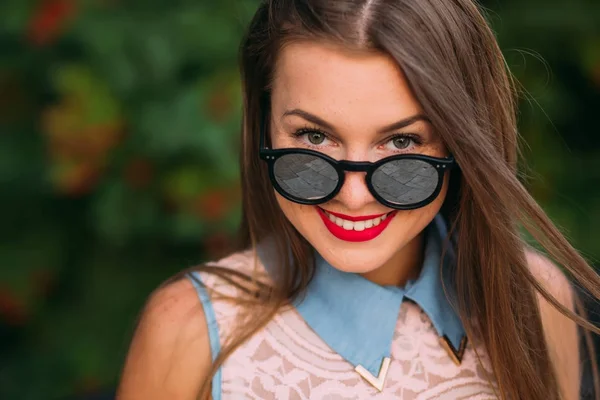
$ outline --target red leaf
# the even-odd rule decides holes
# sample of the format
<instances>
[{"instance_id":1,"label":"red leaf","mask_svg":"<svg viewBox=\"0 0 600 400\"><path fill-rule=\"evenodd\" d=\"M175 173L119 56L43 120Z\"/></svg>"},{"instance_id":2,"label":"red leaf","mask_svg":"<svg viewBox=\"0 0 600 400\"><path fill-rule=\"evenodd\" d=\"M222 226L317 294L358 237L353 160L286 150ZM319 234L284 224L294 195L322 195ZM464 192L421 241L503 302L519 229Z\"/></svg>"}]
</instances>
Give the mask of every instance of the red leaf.
<instances>
[{"instance_id":1,"label":"red leaf","mask_svg":"<svg viewBox=\"0 0 600 400\"><path fill-rule=\"evenodd\" d=\"M64 171L57 175L54 182L57 189L61 194L72 197L79 197L92 192L102 175L102 167L95 163L84 163L86 162L68 167Z\"/></svg>"},{"instance_id":2,"label":"red leaf","mask_svg":"<svg viewBox=\"0 0 600 400\"><path fill-rule=\"evenodd\" d=\"M40 269L34 271L31 275L31 281L33 285L36 294L43 296L48 296L52 290L55 286L55 277L52 271L47 269Z\"/></svg>"},{"instance_id":3,"label":"red leaf","mask_svg":"<svg viewBox=\"0 0 600 400\"><path fill-rule=\"evenodd\" d=\"M132 159L126 167L124 172L126 180L130 186L136 189L140 189L146 187L152 180L154 173L154 169L152 164L148 160L142 159Z\"/></svg>"},{"instance_id":4,"label":"red leaf","mask_svg":"<svg viewBox=\"0 0 600 400\"><path fill-rule=\"evenodd\" d=\"M30 20L27 31L27 35L30 42L35 45L40 46L46 45L56 40L62 32L66 23L75 13L75 0L40 0L31 20Z\"/></svg>"},{"instance_id":5,"label":"red leaf","mask_svg":"<svg viewBox=\"0 0 600 400\"><path fill-rule=\"evenodd\" d=\"M196 215L209 221L220 221L230 209L230 200L227 192L223 190L215 190L200 196L194 203L193 207Z\"/></svg>"},{"instance_id":6,"label":"red leaf","mask_svg":"<svg viewBox=\"0 0 600 400\"><path fill-rule=\"evenodd\" d=\"M27 319L28 314L25 306L21 299L20 299L8 288L0 288L0 316L9 324L15 326L24 325Z\"/></svg>"},{"instance_id":7,"label":"red leaf","mask_svg":"<svg viewBox=\"0 0 600 400\"><path fill-rule=\"evenodd\" d=\"M224 257L228 253L232 250L232 237L224 232L218 232L206 238L203 243L204 249L209 259L214 260Z\"/></svg>"}]
</instances>

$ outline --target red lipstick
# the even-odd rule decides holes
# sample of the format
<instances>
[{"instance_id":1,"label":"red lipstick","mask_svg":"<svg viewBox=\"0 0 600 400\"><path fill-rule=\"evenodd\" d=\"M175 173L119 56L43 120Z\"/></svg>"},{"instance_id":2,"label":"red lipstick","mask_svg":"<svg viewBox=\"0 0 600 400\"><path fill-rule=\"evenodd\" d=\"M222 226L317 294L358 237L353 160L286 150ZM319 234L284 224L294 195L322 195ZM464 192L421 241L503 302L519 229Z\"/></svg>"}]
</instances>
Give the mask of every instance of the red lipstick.
<instances>
[{"instance_id":1,"label":"red lipstick","mask_svg":"<svg viewBox=\"0 0 600 400\"><path fill-rule=\"evenodd\" d=\"M351 230L347 230L333 222L329 218L321 208L315 207L328 230L336 237L341 240L352 242L361 242L371 240L380 235L389 224L393 217L396 215L397 211L393 211L387 215L386 219L380 222L379 225L366 228L361 231ZM372 215L368 216L353 217L342 214L327 211L328 213L345 220L354 222L359 221L363 221L380 217L387 214Z\"/></svg>"}]
</instances>

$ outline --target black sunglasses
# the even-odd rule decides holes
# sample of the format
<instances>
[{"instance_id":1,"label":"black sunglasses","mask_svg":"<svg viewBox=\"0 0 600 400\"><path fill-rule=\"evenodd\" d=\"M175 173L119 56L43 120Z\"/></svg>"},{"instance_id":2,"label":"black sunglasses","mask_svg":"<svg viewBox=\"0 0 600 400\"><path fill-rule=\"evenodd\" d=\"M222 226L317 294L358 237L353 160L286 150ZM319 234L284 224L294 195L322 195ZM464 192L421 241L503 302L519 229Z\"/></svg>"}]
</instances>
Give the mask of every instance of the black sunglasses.
<instances>
[{"instance_id":1,"label":"black sunglasses","mask_svg":"<svg viewBox=\"0 0 600 400\"><path fill-rule=\"evenodd\" d=\"M261 123L259 158L267 162L271 181L274 187L280 195L289 200L303 205L316 205L324 203L335 197L343 186L346 172L365 172L367 187L376 200L388 208L403 210L420 208L430 203L438 196L443 184L444 173L455 165L453 157L439 158L416 154L404 154L387 157L375 162L355 162L343 160L338 161L320 152L300 148L270 149L265 146L266 124Z\"/></svg>"}]
</instances>

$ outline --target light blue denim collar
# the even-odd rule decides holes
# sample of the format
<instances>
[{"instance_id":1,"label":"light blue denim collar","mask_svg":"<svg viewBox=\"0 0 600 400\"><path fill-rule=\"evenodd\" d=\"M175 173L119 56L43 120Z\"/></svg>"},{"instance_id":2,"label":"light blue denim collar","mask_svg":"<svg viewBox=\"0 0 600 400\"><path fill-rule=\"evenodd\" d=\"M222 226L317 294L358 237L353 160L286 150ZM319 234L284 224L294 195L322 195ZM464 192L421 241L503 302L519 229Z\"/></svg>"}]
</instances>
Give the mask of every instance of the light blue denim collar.
<instances>
[{"instance_id":1,"label":"light blue denim collar","mask_svg":"<svg viewBox=\"0 0 600 400\"><path fill-rule=\"evenodd\" d=\"M333 267L317 253L315 258L316 268L314 277L308 286L306 294L294 305L309 326L335 351L355 367L361 365L374 376L378 376L383 358L390 357L392 342L402 301L408 299L418 304L429 317L439 336L452 346L448 351L453 353L459 363L466 342L464 328L459 317L451 305L444 291L439 267L442 250L442 241L447 231L443 218L438 215L426 230L426 242L423 266L420 275L416 280L408 282L405 287L380 286L356 274L343 272ZM258 255L267 270L272 270L272 261L267 247L259 244ZM448 263L453 257L453 253L447 250L444 262Z\"/></svg>"}]
</instances>

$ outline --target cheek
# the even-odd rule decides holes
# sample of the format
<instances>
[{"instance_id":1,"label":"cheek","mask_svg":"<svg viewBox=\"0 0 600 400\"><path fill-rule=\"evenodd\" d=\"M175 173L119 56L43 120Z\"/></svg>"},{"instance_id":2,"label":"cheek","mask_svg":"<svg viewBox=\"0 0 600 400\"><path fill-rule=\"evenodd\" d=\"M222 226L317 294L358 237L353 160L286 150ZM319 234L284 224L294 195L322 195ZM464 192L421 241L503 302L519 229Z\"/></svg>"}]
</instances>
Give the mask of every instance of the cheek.
<instances>
[{"instance_id":1,"label":"cheek","mask_svg":"<svg viewBox=\"0 0 600 400\"><path fill-rule=\"evenodd\" d=\"M275 191L275 197L281 209L285 216L292 224L295 228L301 232L303 231L303 227L307 226L317 220L310 219L311 216L319 217L314 208L314 206L310 206L298 204L284 198L280 194Z\"/></svg>"}]
</instances>

